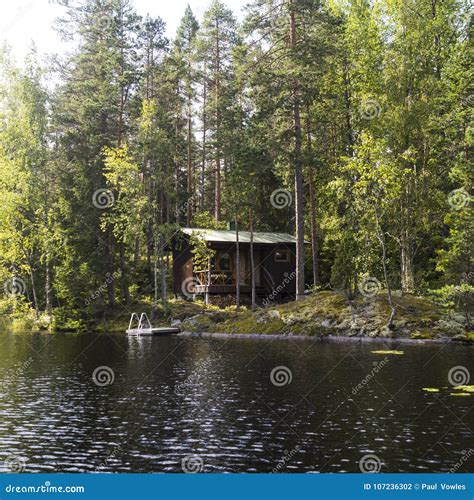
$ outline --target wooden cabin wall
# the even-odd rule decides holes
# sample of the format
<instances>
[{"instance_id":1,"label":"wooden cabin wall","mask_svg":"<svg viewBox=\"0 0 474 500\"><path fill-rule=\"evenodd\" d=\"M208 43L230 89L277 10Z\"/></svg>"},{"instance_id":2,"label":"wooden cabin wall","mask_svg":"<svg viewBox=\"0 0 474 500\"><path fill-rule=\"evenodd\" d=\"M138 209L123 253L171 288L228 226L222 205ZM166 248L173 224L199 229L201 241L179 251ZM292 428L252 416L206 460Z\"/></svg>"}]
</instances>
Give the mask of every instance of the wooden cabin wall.
<instances>
[{"instance_id":1,"label":"wooden cabin wall","mask_svg":"<svg viewBox=\"0 0 474 500\"><path fill-rule=\"evenodd\" d=\"M188 278L193 278L193 268L191 248L188 244L183 249L177 250L173 250L173 292L176 294L182 294L181 286L184 281Z\"/></svg>"},{"instance_id":2,"label":"wooden cabin wall","mask_svg":"<svg viewBox=\"0 0 474 500\"><path fill-rule=\"evenodd\" d=\"M295 294L296 290L295 275L296 258L295 253L295 245L272 245L254 244L254 250L256 258L255 262L260 268L257 274L260 278L256 284L258 286L268 286L269 283L268 274L272 276L275 288L282 287L278 296L289 294ZM191 248L189 244L182 245L182 249L175 249L173 252L173 290L177 295L182 293L181 287L183 282L188 278L193 278L193 268ZM217 242L211 244L211 248L223 252L230 253L235 266L235 244ZM288 250L290 257L289 262L275 262L275 252L278 250ZM248 244L241 244L240 248L242 257L245 253L245 259L248 270L250 273L250 258L249 253L250 249ZM250 281L245 285L250 286ZM269 294L272 290L268 289Z\"/></svg>"},{"instance_id":3,"label":"wooden cabin wall","mask_svg":"<svg viewBox=\"0 0 474 500\"><path fill-rule=\"evenodd\" d=\"M255 263L260 265L260 282L256 285L266 285L268 281L266 277L267 272L271 274L276 288L279 285L284 287L279 295L292 294L296 294L296 283L295 276L296 258L295 245L289 244L272 245L254 244L254 251L256 256ZM228 253L235 259L235 244L217 243L213 243L212 248L216 250L224 251ZM290 262L275 262L275 250L288 250L290 255ZM241 244L240 249L242 254L246 254L247 265L250 267L250 263L249 256L250 248L249 244Z\"/></svg>"},{"instance_id":4,"label":"wooden cabin wall","mask_svg":"<svg viewBox=\"0 0 474 500\"><path fill-rule=\"evenodd\" d=\"M282 244L280 245L267 245L263 253L261 265L264 270L262 274L263 281L265 282L266 270L273 277L275 288L279 286L283 287L279 295L294 294L296 293L296 283L295 276L296 260L295 245L288 245ZM288 250L290 259L289 262L275 262L275 252L279 250Z\"/></svg>"}]
</instances>

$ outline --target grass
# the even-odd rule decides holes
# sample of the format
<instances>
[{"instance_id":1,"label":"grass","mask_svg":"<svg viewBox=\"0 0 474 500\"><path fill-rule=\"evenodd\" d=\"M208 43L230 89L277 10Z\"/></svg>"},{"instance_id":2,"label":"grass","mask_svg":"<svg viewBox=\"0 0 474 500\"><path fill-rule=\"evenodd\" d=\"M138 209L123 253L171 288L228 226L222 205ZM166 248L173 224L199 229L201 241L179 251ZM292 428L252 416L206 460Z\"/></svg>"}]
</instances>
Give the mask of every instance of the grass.
<instances>
[{"instance_id":1,"label":"grass","mask_svg":"<svg viewBox=\"0 0 474 500\"><path fill-rule=\"evenodd\" d=\"M425 299L409 295L395 294L394 298L397 308L393 330L388 330L386 325L390 312L387 296L384 292L373 298L358 297L350 304L344 294L331 291L323 291L307 296L303 301L272 305L253 310L242 307L238 313L235 306L220 308L214 305L206 305L203 301L170 300L165 308L160 304L154 308L151 299L135 302L129 308L119 305L113 308L94 309L90 311L63 309L56 309L50 331L95 331L111 333L124 333L129 323L131 311L147 312L155 326L164 326L178 320L182 323L183 330L198 332L217 332L221 333L303 335L322 337L329 335L346 336L393 337L397 338L430 339L448 335L449 315L436 304ZM15 315L8 319L2 318L5 329L20 331L44 330L46 326L37 323L33 314ZM474 331L466 332L462 329L462 335L457 335L458 340L474 343Z\"/></svg>"},{"instance_id":2,"label":"grass","mask_svg":"<svg viewBox=\"0 0 474 500\"><path fill-rule=\"evenodd\" d=\"M420 297L396 295L397 312L393 330L388 330L386 325L390 312L387 295L383 293L371 299L358 297L351 306L343 294L329 291L324 291L309 296L302 301L277 304L254 310L244 310L238 313L224 309L218 318L215 313L204 313L203 319L193 320L190 325L187 321L184 326L192 331L203 331L227 333L288 334L299 334L322 337L327 335L352 336L387 336L399 338L426 339L433 339L448 333L446 325L449 318L437 305Z\"/></svg>"}]
</instances>

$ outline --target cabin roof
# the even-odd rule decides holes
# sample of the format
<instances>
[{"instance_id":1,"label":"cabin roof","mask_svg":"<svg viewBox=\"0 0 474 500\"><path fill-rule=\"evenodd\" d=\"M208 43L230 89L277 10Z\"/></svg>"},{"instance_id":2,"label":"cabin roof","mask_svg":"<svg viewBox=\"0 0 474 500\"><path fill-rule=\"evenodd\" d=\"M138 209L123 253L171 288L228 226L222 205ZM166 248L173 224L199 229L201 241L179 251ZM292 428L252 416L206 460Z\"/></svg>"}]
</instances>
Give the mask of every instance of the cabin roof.
<instances>
[{"instance_id":1,"label":"cabin roof","mask_svg":"<svg viewBox=\"0 0 474 500\"><path fill-rule=\"evenodd\" d=\"M213 242L223 242L236 243L236 237L235 230L218 230L194 228L182 228L182 232L188 235L197 235L206 241ZM289 234L285 233L261 232L253 232L253 241L257 244L283 244L296 243L296 238ZM239 231L239 243L250 243L250 237L251 233L248 231Z\"/></svg>"}]
</instances>

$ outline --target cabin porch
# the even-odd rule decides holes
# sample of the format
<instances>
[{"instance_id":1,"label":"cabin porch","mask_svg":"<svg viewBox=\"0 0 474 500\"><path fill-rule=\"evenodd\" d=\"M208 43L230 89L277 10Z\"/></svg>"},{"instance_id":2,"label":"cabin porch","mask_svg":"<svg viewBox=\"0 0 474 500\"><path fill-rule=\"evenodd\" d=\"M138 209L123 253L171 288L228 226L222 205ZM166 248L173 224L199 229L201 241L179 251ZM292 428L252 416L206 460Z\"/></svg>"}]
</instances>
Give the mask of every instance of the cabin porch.
<instances>
[{"instance_id":1,"label":"cabin porch","mask_svg":"<svg viewBox=\"0 0 474 500\"><path fill-rule=\"evenodd\" d=\"M210 268L202 271L194 270L192 275L195 279L194 289L194 293L199 294L236 294L237 288L237 277L238 275L236 263L237 261L235 249L230 250L216 250L216 257L212 260ZM257 295L266 295L272 288L272 277L268 273L262 263L262 254L258 251L254 251L255 271L255 286ZM250 253L248 249L241 249L239 257L239 266L240 292L243 294L251 294L252 273L250 262Z\"/></svg>"},{"instance_id":2,"label":"cabin porch","mask_svg":"<svg viewBox=\"0 0 474 500\"><path fill-rule=\"evenodd\" d=\"M239 282L241 295L250 295L252 284L252 260L250 238L250 233L243 231L239 233L239 259L237 259L237 249L235 231L194 229L182 228L183 236L175 241L173 249L173 274L174 292L178 295L203 295L208 299L210 295L232 296L237 294L237 282ZM295 238L284 233L261 233L255 232L253 244L253 271L257 296L263 297L276 293L275 297L293 294L295 286L292 278L295 267ZM203 268L198 266L194 260L193 245L190 239L191 234L196 234L205 241L208 248L212 250L208 263Z\"/></svg>"}]
</instances>

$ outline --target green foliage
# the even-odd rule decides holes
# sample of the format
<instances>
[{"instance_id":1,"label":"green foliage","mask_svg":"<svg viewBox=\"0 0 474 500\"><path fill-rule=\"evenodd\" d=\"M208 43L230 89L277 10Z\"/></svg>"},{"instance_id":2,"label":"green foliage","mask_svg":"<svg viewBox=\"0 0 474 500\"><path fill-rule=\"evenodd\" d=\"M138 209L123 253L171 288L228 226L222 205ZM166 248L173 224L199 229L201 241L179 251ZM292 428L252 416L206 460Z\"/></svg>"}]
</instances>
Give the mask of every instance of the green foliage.
<instances>
[{"instance_id":1,"label":"green foliage","mask_svg":"<svg viewBox=\"0 0 474 500\"><path fill-rule=\"evenodd\" d=\"M101 315L147 301L159 312L158 295L165 303L172 274L169 253L180 225L225 230L227 221L237 221L241 229L294 232L303 212L296 210L295 169L301 165L305 183L302 190L305 239L315 237L314 252L306 251L308 263L314 256L320 279L315 289L334 287L355 298L362 277L373 277L407 293L432 291L441 303L471 316L474 223L472 204L473 169L470 154L474 141L472 121L472 36L468 6L457 0L430 3L423 0L323 1L252 0L241 24L222 1L213 0L199 23L188 6L173 40L165 38L165 24L160 18L138 17L130 0L92 1L65 4L63 20L57 25L74 47L62 62L56 89L44 84L47 71L39 66L34 49L20 69L11 62L7 52L0 53L0 284L19 276L25 284L22 297L1 299L0 310L22 315L37 326L47 317L52 317L56 328L78 330ZM195 269L206 270L213 253L202 240L193 238ZM280 210L269 201L277 188L287 190L292 202ZM103 207L94 202L103 191L111 200Z\"/></svg>"},{"instance_id":2,"label":"green foliage","mask_svg":"<svg viewBox=\"0 0 474 500\"><path fill-rule=\"evenodd\" d=\"M471 326L472 316L474 313L474 286L468 283L463 283L459 285L447 285L441 288L430 291L434 299L445 307L457 310L465 315L468 326Z\"/></svg>"},{"instance_id":3,"label":"green foliage","mask_svg":"<svg viewBox=\"0 0 474 500\"><path fill-rule=\"evenodd\" d=\"M206 271L210 269L210 263L214 257L215 259L216 251L209 247L206 241L198 233L192 235L190 239L190 243L192 247L191 251L193 255L193 269L196 271Z\"/></svg>"},{"instance_id":4,"label":"green foliage","mask_svg":"<svg viewBox=\"0 0 474 500\"><path fill-rule=\"evenodd\" d=\"M60 332L62 331L67 332L86 332L91 330L90 322L85 318L84 311L67 308L56 308L54 314L52 325L53 330Z\"/></svg>"},{"instance_id":5,"label":"green foliage","mask_svg":"<svg viewBox=\"0 0 474 500\"><path fill-rule=\"evenodd\" d=\"M222 221L216 221L214 217L207 211L199 213L195 215L192 221L192 226L197 228L208 229L226 229L226 223Z\"/></svg>"}]
</instances>

